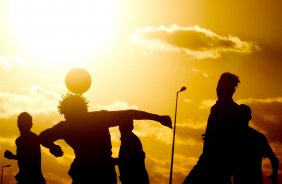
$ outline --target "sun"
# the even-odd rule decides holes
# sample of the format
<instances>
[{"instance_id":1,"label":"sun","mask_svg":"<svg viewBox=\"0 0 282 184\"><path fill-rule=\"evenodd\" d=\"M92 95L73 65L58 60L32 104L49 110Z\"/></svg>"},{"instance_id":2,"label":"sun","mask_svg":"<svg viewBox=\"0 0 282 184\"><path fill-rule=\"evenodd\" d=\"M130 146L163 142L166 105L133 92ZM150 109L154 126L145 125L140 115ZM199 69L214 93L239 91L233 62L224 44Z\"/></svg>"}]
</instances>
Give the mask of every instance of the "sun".
<instances>
[{"instance_id":1,"label":"sun","mask_svg":"<svg viewBox=\"0 0 282 184\"><path fill-rule=\"evenodd\" d=\"M32 57L42 59L49 62L58 63L80 62L89 59L102 50L113 38L116 28L118 20L118 5L117 0L32 0L8 0L8 15L10 31L16 43L22 51Z\"/></svg>"}]
</instances>

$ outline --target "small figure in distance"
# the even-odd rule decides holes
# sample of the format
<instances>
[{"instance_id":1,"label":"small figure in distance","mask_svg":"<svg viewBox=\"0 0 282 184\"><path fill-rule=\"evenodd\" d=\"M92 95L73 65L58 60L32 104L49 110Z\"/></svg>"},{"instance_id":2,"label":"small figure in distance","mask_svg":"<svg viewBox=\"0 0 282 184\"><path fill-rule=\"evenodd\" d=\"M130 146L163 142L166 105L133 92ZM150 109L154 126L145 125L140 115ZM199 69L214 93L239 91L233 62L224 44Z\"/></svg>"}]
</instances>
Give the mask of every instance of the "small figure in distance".
<instances>
[{"instance_id":1,"label":"small figure in distance","mask_svg":"<svg viewBox=\"0 0 282 184\"><path fill-rule=\"evenodd\" d=\"M120 175L120 179L122 184L150 184L148 174L146 170L145 163L145 152L143 151L142 144L140 140L132 131L134 127L134 123L131 119L126 123L124 123L118 126L121 134L121 143L118 158L118 164Z\"/></svg>"},{"instance_id":2,"label":"small figure in distance","mask_svg":"<svg viewBox=\"0 0 282 184\"><path fill-rule=\"evenodd\" d=\"M235 152L238 153L236 161L235 169L233 177L234 181L234 184L263 184L262 163L262 158L266 158L270 159L271 164L272 168L272 174L268 177L272 180L272 184L278 184L278 173L279 161L269 144L265 135L254 129L249 126L249 122L252 118L251 112L251 108L245 104L241 104L239 107L239 114L241 129L239 133L240 138L238 142L238 150Z\"/></svg>"},{"instance_id":3,"label":"small figure in distance","mask_svg":"<svg viewBox=\"0 0 282 184\"><path fill-rule=\"evenodd\" d=\"M41 167L41 155L40 144L39 139L37 135L31 131L32 125L32 119L31 115L26 112L23 112L18 116L17 125L20 132L20 136L15 140L17 148L16 155L14 155L10 150L6 150L3 157L10 159L17 160L18 162L19 171L15 178L18 184L45 184L45 180L42 174Z\"/></svg>"}]
</instances>

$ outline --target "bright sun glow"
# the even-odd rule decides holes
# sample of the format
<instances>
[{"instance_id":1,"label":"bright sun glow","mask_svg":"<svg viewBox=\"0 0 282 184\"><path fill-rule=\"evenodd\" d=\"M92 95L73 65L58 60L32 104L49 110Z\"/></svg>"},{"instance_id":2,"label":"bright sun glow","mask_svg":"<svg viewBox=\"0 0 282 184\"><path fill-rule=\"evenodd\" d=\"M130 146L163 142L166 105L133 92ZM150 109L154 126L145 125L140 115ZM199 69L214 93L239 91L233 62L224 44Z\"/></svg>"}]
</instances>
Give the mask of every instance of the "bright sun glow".
<instances>
[{"instance_id":1,"label":"bright sun glow","mask_svg":"<svg viewBox=\"0 0 282 184\"><path fill-rule=\"evenodd\" d=\"M106 46L113 37L114 32L117 25L118 9L117 0L34 0L9 0L9 9L8 14L11 32L15 40L23 51L34 58L43 59L49 62L58 62L66 64L72 62L80 62L83 60L89 59L99 52Z\"/></svg>"}]
</instances>

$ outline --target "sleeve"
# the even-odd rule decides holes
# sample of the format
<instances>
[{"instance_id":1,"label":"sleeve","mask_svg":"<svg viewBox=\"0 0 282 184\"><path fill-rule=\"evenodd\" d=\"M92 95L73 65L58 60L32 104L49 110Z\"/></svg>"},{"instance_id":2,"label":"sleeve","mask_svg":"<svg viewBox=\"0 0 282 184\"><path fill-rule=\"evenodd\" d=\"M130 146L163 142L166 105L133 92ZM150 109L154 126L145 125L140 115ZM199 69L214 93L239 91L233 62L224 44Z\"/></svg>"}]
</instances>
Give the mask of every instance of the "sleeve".
<instances>
[{"instance_id":1,"label":"sleeve","mask_svg":"<svg viewBox=\"0 0 282 184\"><path fill-rule=\"evenodd\" d=\"M273 171L273 173L277 173L278 172L279 164L279 160L276 156L271 147L265 135L263 135L262 138L263 142L262 140L263 146L262 144L263 152L262 150L263 156L264 158L268 158L270 159Z\"/></svg>"},{"instance_id":2,"label":"sleeve","mask_svg":"<svg viewBox=\"0 0 282 184\"><path fill-rule=\"evenodd\" d=\"M40 144L44 146L44 147L51 148L49 147L53 146L53 142L55 142L55 141L63 138L64 133L66 129L64 127L64 123L66 122L61 122L59 123L48 129L47 129L40 133L38 137L39 137Z\"/></svg>"},{"instance_id":3,"label":"sleeve","mask_svg":"<svg viewBox=\"0 0 282 184\"><path fill-rule=\"evenodd\" d=\"M261 146L262 150L262 154L264 158L269 158L275 156L275 155L268 141L267 140L266 136L264 135L263 134L261 138L262 142L261 140L262 144Z\"/></svg>"},{"instance_id":4,"label":"sleeve","mask_svg":"<svg viewBox=\"0 0 282 184\"><path fill-rule=\"evenodd\" d=\"M131 122L128 120L140 120L145 119L157 121L160 121L160 116L158 115L142 111L136 110L123 110L121 111L104 111L90 112L90 116L91 120L96 121L97 121L97 123L101 125L101 124L107 127L111 127L120 125L122 123L127 122Z\"/></svg>"}]
</instances>

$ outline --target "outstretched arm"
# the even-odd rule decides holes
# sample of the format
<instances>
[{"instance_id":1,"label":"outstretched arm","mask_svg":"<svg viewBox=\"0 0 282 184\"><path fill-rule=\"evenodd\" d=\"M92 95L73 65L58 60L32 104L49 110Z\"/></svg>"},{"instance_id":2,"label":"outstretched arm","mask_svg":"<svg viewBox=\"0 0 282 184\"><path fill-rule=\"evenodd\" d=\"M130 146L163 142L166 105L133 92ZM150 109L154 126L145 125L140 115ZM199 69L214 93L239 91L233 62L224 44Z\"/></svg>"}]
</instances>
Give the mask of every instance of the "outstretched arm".
<instances>
[{"instance_id":1,"label":"outstretched arm","mask_svg":"<svg viewBox=\"0 0 282 184\"><path fill-rule=\"evenodd\" d=\"M17 160L18 159L16 154L15 156L11 151L7 150L6 150L4 154L4 157L8 159Z\"/></svg>"},{"instance_id":2,"label":"outstretched arm","mask_svg":"<svg viewBox=\"0 0 282 184\"><path fill-rule=\"evenodd\" d=\"M125 122L130 119L131 120L151 120L160 122L161 124L170 128L172 128L172 122L170 117L165 115L166 116L162 116L155 114L149 113L144 111L136 110L125 110L121 111L104 111L108 113L104 115L107 116L109 122L112 122L111 126L118 126L120 123Z\"/></svg>"},{"instance_id":3,"label":"outstretched arm","mask_svg":"<svg viewBox=\"0 0 282 184\"><path fill-rule=\"evenodd\" d=\"M271 162L272 168L272 173L268 178L272 179L272 184L278 184L278 177L279 161L278 159L274 154L270 157L269 158Z\"/></svg>"},{"instance_id":4,"label":"outstretched arm","mask_svg":"<svg viewBox=\"0 0 282 184\"><path fill-rule=\"evenodd\" d=\"M39 136L40 144L47 148L49 148L50 153L57 157L59 157L63 156L63 152L60 146L53 143L57 140L60 139L61 133L60 134L60 129L61 129L59 124L57 125L56 125L51 128L45 130L39 134Z\"/></svg>"}]
</instances>

